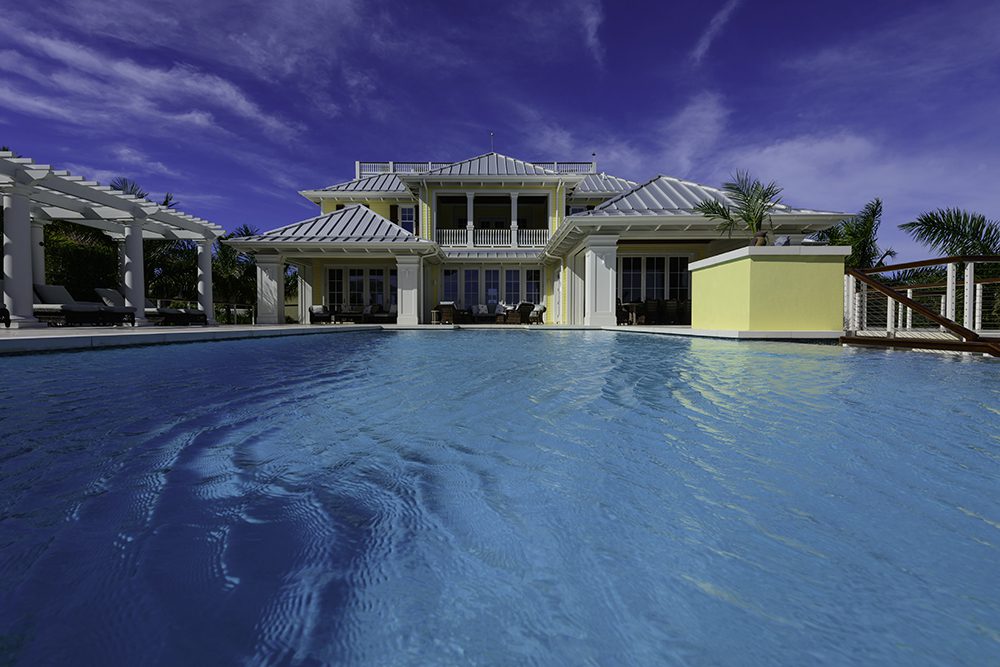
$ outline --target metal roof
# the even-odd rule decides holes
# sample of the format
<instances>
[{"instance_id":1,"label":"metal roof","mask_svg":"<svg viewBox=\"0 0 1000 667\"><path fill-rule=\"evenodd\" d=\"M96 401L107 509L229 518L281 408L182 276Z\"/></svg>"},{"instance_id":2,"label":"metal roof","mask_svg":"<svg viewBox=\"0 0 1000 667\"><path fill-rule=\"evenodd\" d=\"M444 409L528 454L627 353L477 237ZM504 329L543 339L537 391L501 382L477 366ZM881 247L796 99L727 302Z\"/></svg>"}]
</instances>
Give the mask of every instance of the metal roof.
<instances>
[{"instance_id":1,"label":"metal roof","mask_svg":"<svg viewBox=\"0 0 1000 667\"><path fill-rule=\"evenodd\" d=\"M358 204L272 230L263 234L232 239L238 242L320 243L431 243L414 235L364 206Z\"/></svg>"},{"instance_id":2,"label":"metal roof","mask_svg":"<svg viewBox=\"0 0 1000 667\"><path fill-rule=\"evenodd\" d=\"M403 194L409 194L408 190L395 173L384 173L373 176L357 178L350 181L329 186L322 189L323 192L397 192Z\"/></svg>"},{"instance_id":3,"label":"metal roof","mask_svg":"<svg viewBox=\"0 0 1000 667\"><path fill-rule=\"evenodd\" d=\"M421 175L429 176L560 176L558 172L518 159L507 156L495 152L491 152L425 172Z\"/></svg>"},{"instance_id":4,"label":"metal roof","mask_svg":"<svg viewBox=\"0 0 1000 667\"><path fill-rule=\"evenodd\" d=\"M605 216L609 217L632 216L683 216L698 215L694 208L698 203L710 199L716 199L726 205L733 206L734 202L720 189L664 175L660 175L599 205L595 209L575 214L569 217L582 217ZM795 208L780 203L772 211L772 215L850 215L843 213Z\"/></svg>"},{"instance_id":5,"label":"metal roof","mask_svg":"<svg viewBox=\"0 0 1000 667\"><path fill-rule=\"evenodd\" d=\"M577 196L586 195L593 195L598 196L602 195L617 194L627 191L638 185L637 183L626 179L611 175L602 172L602 173L587 175L575 188L573 194Z\"/></svg>"}]
</instances>

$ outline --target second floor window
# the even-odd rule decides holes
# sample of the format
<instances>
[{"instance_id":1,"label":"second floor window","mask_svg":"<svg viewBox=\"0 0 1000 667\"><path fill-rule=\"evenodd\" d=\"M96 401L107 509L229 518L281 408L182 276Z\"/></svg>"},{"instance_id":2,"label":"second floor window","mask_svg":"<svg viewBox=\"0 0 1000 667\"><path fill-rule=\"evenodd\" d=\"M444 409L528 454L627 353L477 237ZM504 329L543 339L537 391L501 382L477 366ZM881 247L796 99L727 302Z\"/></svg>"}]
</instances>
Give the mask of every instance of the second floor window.
<instances>
[{"instance_id":1,"label":"second floor window","mask_svg":"<svg viewBox=\"0 0 1000 667\"><path fill-rule=\"evenodd\" d=\"M415 216L415 208L412 206L402 206L399 213L400 217L400 226L408 232L416 235Z\"/></svg>"}]
</instances>

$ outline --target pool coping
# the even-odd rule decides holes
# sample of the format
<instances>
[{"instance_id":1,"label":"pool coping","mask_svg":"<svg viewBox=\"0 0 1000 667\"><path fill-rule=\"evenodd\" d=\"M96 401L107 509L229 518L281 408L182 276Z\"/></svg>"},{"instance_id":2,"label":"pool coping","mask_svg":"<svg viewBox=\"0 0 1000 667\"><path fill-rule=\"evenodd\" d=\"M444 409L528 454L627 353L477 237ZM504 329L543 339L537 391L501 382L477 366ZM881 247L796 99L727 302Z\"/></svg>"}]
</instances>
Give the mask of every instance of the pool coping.
<instances>
[{"instance_id":1,"label":"pool coping","mask_svg":"<svg viewBox=\"0 0 1000 667\"><path fill-rule=\"evenodd\" d=\"M843 333L839 331L821 332L755 331L711 331L682 326L616 326L463 324L452 325L336 324L332 325L240 325L183 327L91 328L84 327L0 330L0 355L25 354L167 344L220 341L287 336L315 335L356 332L489 330L494 331L609 331L618 333L715 338L735 340L771 340L815 342L834 342Z\"/></svg>"}]
</instances>

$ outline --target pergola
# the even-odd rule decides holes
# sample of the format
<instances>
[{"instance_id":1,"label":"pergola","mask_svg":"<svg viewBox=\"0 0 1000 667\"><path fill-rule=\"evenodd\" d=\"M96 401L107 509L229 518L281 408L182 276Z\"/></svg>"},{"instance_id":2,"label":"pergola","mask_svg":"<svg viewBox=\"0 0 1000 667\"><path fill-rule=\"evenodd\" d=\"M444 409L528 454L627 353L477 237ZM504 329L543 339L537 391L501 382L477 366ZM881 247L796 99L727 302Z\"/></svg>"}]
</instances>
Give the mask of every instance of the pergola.
<instances>
[{"instance_id":1,"label":"pergola","mask_svg":"<svg viewBox=\"0 0 1000 667\"><path fill-rule=\"evenodd\" d=\"M0 152L0 190L3 200L3 300L11 315L12 327L30 327L39 324L33 314L32 284L45 282L44 224L59 220L99 229L118 242L123 264L124 297L127 305L136 308L136 324L144 324L145 288L143 264L143 239L193 240L197 242L197 283L199 308L205 312L209 322L213 321L212 294L212 243L225 232L221 227L207 221L116 190L23 157L16 157L10 152Z\"/></svg>"}]
</instances>

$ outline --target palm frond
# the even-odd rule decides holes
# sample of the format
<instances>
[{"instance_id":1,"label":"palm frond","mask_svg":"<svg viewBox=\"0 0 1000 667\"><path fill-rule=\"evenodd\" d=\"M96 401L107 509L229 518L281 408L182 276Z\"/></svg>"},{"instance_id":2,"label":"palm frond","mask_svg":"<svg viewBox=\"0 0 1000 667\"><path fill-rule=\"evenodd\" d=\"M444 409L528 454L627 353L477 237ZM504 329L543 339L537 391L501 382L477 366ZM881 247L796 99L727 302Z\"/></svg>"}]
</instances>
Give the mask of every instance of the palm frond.
<instances>
[{"instance_id":1,"label":"palm frond","mask_svg":"<svg viewBox=\"0 0 1000 667\"><path fill-rule=\"evenodd\" d=\"M149 193L146 191L135 181L126 177L120 176L113 178L109 185L112 189L120 191L124 194L133 196L142 199L147 198Z\"/></svg>"},{"instance_id":2,"label":"palm frond","mask_svg":"<svg viewBox=\"0 0 1000 667\"><path fill-rule=\"evenodd\" d=\"M900 228L907 232L918 242L943 255L985 255L1000 254L1000 222L988 219L982 214L955 208L943 208L921 214L916 220L902 224Z\"/></svg>"}]
</instances>

